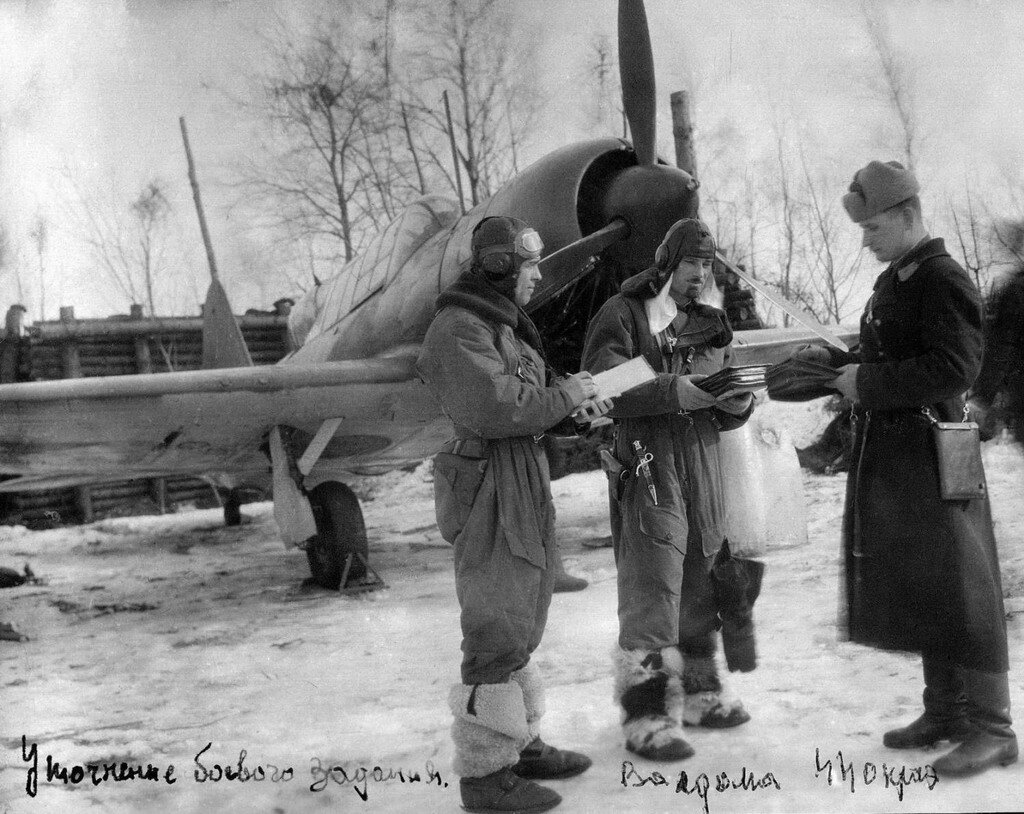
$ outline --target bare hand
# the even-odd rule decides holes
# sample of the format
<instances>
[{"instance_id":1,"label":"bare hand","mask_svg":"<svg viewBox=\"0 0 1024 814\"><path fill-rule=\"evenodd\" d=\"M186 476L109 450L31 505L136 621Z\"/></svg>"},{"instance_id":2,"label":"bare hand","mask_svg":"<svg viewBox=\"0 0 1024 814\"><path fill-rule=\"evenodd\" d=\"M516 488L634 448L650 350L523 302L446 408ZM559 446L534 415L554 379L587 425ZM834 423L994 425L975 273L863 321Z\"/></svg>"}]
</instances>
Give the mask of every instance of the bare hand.
<instances>
[{"instance_id":1,"label":"bare hand","mask_svg":"<svg viewBox=\"0 0 1024 814\"><path fill-rule=\"evenodd\" d=\"M848 364L839 368L839 374L831 385L850 401L855 402L859 401L856 383L858 364Z\"/></svg>"},{"instance_id":2,"label":"bare hand","mask_svg":"<svg viewBox=\"0 0 1024 814\"><path fill-rule=\"evenodd\" d=\"M716 407L733 415L741 415L749 408L753 398L752 394L748 392L734 394L726 394L717 401Z\"/></svg>"},{"instance_id":3,"label":"bare hand","mask_svg":"<svg viewBox=\"0 0 1024 814\"><path fill-rule=\"evenodd\" d=\"M678 375L676 382L677 394L680 410L695 410L710 407L716 404L716 397L697 386L698 382L708 377L703 374Z\"/></svg>"},{"instance_id":4,"label":"bare hand","mask_svg":"<svg viewBox=\"0 0 1024 814\"><path fill-rule=\"evenodd\" d=\"M575 405L579 405L588 399L596 398L598 392L597 385L594 383L592 375L586 371L582 371L565 378L564 383L567 391L570 395Z\"/></svg>"}]
</instances>

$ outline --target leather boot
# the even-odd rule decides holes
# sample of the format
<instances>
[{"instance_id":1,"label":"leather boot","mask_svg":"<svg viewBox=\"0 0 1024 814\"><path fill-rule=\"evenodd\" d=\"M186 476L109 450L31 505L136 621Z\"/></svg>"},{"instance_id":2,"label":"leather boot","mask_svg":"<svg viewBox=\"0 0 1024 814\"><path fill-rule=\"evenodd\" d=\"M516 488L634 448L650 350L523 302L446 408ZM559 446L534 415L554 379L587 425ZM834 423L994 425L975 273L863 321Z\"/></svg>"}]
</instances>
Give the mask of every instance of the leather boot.
<instances>
[{"instance_id":1,"label":"leather boot","mask_svg":"<svg viewBox=\"0 0 1024 814\"><path fill-rule=\"evenodd\" d=\"M966 702L960 670L953 662L925 654L922 659L925 684L923 696L924 713L907 726L888 731L883 735L883 742L886 747L895 749L926 748L944 739L959 743L971 734L971 727L966 715Z\"/></svg>"},{"instance_id":2,"label":"leather boot","mask_svg":"<svg viewBox=\"0 0 1024 814\"><path fill-rule=\"evenodd\" d=\"M513 772L511 767L505 767L488 775L481 777L464 777L460 779L460 793L463 806L466 811L478 814L497 814L501 812L520 812L524 814L547 811L561 803L561 796L554 791L520 777Z\"/></svg>"},{"instance_id":3,"label":"leather boot","mask_svg":"<svg viewBox=\"0 0 1024 814\"><path fill-rule=\"evenodd\" d=\"M580 753L556 748L544 743L538 735L520 754L520 761L511 768L519 777L531 779L563 779L580 774L592 765L591 759Z\"/></svg>"},{"instance_id":4,"label":"leather boot","mask_svg":"<svg viewBox=\"0 0 1024 814\"><path fill-rule=\"evenodd\" d=\"M1011 727L1009 690L1007 673L990 673L964 669L962 673L967 700L967 715L973 731L960 745L934 762L932 766L938 775L949 777L967 776L979 773L992 766L1005 766L1015 762L1018 757L1018 746L1016 736Z\"/></svg>"}]
</instances>

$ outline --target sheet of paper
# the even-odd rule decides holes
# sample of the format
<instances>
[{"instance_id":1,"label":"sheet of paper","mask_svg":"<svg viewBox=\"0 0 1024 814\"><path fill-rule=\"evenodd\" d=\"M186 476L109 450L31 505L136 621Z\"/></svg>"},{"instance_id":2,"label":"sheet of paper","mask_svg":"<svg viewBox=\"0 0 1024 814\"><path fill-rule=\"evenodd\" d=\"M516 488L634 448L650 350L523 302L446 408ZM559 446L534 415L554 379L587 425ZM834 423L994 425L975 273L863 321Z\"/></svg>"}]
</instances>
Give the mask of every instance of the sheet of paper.
<instances>
[{"instance_id":1,"label":"sheet of paper","mask_svg":"<svg viewBox=\"0 0 1024 814\"><path fill-rule=\"evenodd\" d=\"M592 376L598 388L598 398L613 398L635 387L655 379L655 373L644 357L637 357L610 369Z\"/></svg>"}]
</instances>

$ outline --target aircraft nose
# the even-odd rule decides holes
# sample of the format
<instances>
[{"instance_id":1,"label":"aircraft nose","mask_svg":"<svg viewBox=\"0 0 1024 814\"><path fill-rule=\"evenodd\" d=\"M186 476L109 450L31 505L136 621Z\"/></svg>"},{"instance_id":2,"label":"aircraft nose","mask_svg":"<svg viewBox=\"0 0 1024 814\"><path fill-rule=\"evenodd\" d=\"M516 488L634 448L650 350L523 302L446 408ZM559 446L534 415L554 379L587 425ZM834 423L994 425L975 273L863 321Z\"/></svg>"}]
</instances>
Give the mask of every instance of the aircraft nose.
<instances>
[{"instance_id":1,"label":"aircraft nose","mask_svg":"<svg viewBox=\"0 0 1024 814\"><path fill-rule=\"evenodd\" d=\"M603 220L607 223L619 216L631 226L629 235L616 250L634 270L639 270L653 261L655 251L668 229L677 219L696 216L698 199L693 178L682 170L665 165L633 166L620 171L610 183L602 207Z\"/></svg>"}]
</instances>

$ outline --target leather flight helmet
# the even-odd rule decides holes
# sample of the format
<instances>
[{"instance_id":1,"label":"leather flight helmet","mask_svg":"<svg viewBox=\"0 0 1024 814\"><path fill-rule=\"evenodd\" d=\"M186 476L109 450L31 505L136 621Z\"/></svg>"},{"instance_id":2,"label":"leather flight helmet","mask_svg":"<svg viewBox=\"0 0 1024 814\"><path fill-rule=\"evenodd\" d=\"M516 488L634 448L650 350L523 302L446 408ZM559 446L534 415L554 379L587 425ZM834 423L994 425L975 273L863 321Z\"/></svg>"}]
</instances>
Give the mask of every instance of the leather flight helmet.
<instances>
[{"instance_id":1,"label":"leather flight helmet","mask_svg":"<svg viewBox=\"0 0 1024 814\"><path fill-rule=\"evenodd\" d=\"M663 277L675 269L680 261L685 258L715 259L716 244L708 226L701 219L689 218L679 220L670 227L655 254L655 265Z\"/></svg>"},{"instance_id":2,"label":"leather flight helmet","mask_svg":"<svg viewBox=\"0 0 1024 814\"><path fill-rule=\"evenodd\" d=\"M473 230L471 240L472 268L494 282L516 275L522 262L539 260L544 247L539 234L525 222L517 218L505 216L489 216L480 221Z\"/></svg>"}]
</instances>

